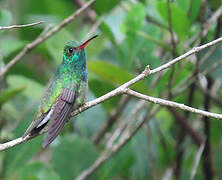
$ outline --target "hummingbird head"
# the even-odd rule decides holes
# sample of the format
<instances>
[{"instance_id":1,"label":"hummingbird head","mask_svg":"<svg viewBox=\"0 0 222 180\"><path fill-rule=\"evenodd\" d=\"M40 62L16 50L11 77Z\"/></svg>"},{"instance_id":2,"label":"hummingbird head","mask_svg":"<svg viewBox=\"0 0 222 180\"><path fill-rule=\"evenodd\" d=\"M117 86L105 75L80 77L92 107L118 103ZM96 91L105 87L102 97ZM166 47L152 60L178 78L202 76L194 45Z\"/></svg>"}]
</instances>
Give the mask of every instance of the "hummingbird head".
<instances>
[{"instance_id":1,"label":"hummingbird head","mask_svg":"<svg viewBox=\"0 0 222 180\"><path fill-rule=\"evenodd\" d=\"M93 39L97 37L99 35L96 35L92 37L86 41L82 43L79 43L75 41L70 41L72 42L67 43L64 49L63 63L64 62L65 64L69 63L67 64L80 64L85 63L82 61L86 61L85 52L85 48L88 43Z\"/></svg>"}]
</instances>

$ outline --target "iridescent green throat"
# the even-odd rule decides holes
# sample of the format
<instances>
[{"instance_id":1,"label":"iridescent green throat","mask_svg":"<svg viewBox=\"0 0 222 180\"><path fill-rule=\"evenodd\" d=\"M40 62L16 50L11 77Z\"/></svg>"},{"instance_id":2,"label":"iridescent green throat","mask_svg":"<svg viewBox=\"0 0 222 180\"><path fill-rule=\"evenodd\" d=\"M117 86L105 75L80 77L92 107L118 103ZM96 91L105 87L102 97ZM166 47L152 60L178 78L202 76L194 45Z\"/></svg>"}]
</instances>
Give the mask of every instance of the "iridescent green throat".
<instances>
[{"instance_id":1,"label":"iridescent green throat","mask_svg":"<svg viewBox=\"0 0 222 180\"><path fill-rule=\"evenodd\" d=\"M74 53L73 55L69 56L68 55L64 53L62 65L61 65L63 70L67 72L77 74L75 75L82 74L82 72L86 71L86 56L84 48L83 50L79 50Z\"/></svg>"}]
</instances>

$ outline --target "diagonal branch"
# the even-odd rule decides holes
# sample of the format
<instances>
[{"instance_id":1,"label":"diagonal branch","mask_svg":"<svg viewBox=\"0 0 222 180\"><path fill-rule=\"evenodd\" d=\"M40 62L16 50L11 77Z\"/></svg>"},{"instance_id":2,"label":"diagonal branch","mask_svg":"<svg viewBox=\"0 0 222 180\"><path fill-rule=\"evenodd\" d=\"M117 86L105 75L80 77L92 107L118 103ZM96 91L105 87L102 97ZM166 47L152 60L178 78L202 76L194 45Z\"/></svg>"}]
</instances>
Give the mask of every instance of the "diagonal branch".
<instances>
[{"instance_id":1,"label":"diagonal branch","mask_svg":"<svg viewBox=\"0 0 222 180\"><path fill-rule=\"evenodd\" d=\"M17 25L5 26L6 27L0 26L0 30L10 30L16 28L20 28L29 27L41 24L44 22L42 21L37 22L28 24L21 25Z\"/></svg>"},{"instance_id":2,"label":"diagonal branch","mask_svg":"<svg viewBox=\"0 0 222 180\"><path fill-rule=\"evenodd\" d=\"M217 21L218 17L219 19L222 13L222 5L214 12L216 13L212 13L214 14L203 24L203 28L202 35L205 36L206 36L206 35L209 31L212 26L213 23Z\"/></svg>"},{"instance_id":3,"label":"diagonal branch","mask_svg":"<svg viewBox=\"0 0 222 180\"><path fill-rule=\"evenodd\" d=\"M134 78L115 89L104 95L98 98L93 100L86 103L76 110L73 111L71 115L74 116L84 111L105 101L106 100L118 95L128 93L126 94L136 95L136 97L146 100L149 100L150 102L157 103L161 105L165 105L178 108L195 113L205 116L211 117L219 119L222 119L222 114L218 114L205 111L197 109L178 103L148 96L136 92L128 89L131 86L137 82L145 78L149 75L157 73L170 67L174 64L189 56L202 50L206 48L214 45L217 44L222 41L222 37L215 40L201 46L197 47L195 47L186 53L178 57L159 67L152 70L149 69L148 65L143 72ZM19 138L0 145L0 151L2 151L22 143L34 137L26 136L28 137L23 138ZM42 131L41 133L37 135L39 135L43 133Z\"/></svg>"},{"instance_id":4,"label":"diagonal branch","mask_svg":"<svg viewBox=\"0 0 222 180\"><path fill-rule=\"evenodd\" d=\"M150 71L150 74L153 74L160 71L170 67L171 66L176 63L185 58L202 50L209 47L217 44L221 42L222 41L222 37L219 38L208 43L197 47L192 48L191 50L180 56L161 66Z\"/></svg>"},{"instance_id":5,"label":"diagonal branch","mask_svg":"<svg viewBox=\"0 0 222 180\"><path fill-rule=\"evenodd\" d=\"M188 135L190 135L191 138L197 146L201 146L204 141L204 139L201 134L196 131L195 130L189 123L188 118L184 115L181 114L177 112L174 108L168 107L168 109L172 114L174 116L175 120L179 122L184 132L186 131Z\"/></svg>"},{"instance_id":6,"label":"diagonal branch","mask_svg":"<svg viewBox=\"0 0 222 180\"><path fill-rule=\"evenodd\" d=\"M71 15L62 21L59 25L55 26L55 27L45 34L41 36L40 36L32 42L26 45L21 52L18 53L5 67L0 73L0 77L6 74L12 66L13 66L24 56L30 51L46 40L60 30L67 25L73 20L74 20L76 16L77 16L85 10L93 3L95 2L95 0L91 0L88 2L83 6L76 11Z\"/></svg>"},{"instance_id":7,"label":"diagonal branch","mask_svg":"<svg viewBox=\"0 0 222 180\"><path fill-rule=\"evenodd\" d=\"M206 117L210 117L218 119L222 119L222 114L214 113L198 109L190 107L186 105L178 103L172 101L166 100L159 98L157 98L145 95L137 92L130 89L126 89L125 92L125 94L131 95L136 97L153 103L158 104L165 106L169 106L170 107L182 109L182 110L192 112L197 114L202 115Z\"/></svg>"}]
</instances>

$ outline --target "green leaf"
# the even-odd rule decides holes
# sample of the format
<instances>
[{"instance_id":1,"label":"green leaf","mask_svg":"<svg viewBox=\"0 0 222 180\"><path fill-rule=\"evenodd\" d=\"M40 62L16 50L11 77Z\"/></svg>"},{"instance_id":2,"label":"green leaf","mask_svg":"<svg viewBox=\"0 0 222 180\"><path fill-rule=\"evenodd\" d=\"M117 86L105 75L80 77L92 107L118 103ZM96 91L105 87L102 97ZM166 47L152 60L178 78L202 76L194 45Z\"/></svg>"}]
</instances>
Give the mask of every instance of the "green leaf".
<instances>
[{"instance_id":1,"label":"green leaf","mask_svg":"<svg viewBox=\"0 0 222 180\"><path fill-rule=\"evenodd\" d=\"M34 139L23 144L22 145L16 146L10 149L6 152L7 154L7 160L6 175L9 177L13 175L14 172L15 174L17 169L17 171L21 168L37 153L41 146L42 140L43 138L40 136L35 138Z\"/></svg>"},{"instance_id":2,"label":"green leaf","mask_svg":"<svg viewBox=\"0 0 222 180\"><path fill-rule=\"evenodd\" d=\"M115 38L109 26L104 22L102 23L101 23L100 27L104 35L109 38L109 39L114 45L118 45L117 44L115 40Z\"/></svg>"},{"instance_id":3,"label":"green leaf","mask_svg":"<svg viewBox=\"0 0 222 180\"><path fill-rule=\"evenodd\" d=\"M146 11L144 6L140 3L130 9L129 13L126 15L125 22L122 26L123 31L124 31L126 36L126 40L124 40L120 46L121 49L124 55L121 57L120 58L124 68L125 67L128 69L133 70L137 69L135 68L138 64L138 59L142 70L143 69L144 69L146 65L150 64L153 69L153 65L156 66L160 62L157 57L156 59L154 56L154 50L156 49L156 45L164 47L164 49L168 49L168 46L163 44L159 38L159 29L155 26L144 21L146 15Z\"/></svg>"},{"instance_id":4,"label":"green leaf","mask_svg":"<svg viewBox=\"0 0 222 180\"><path fill-rule=\"evenodd\" d=\"M0 47L4 55L5 56L9 56L9 54L17 52L23 48L26 43L27 45L27 42L25 41L14 39L12 41L11 37L8 37L1 40L1 42Z\"/></svg>"},{"instance_id":5,"label":"green leaf","mask_svg":"<svg viewBox=\"0 0 222 180\"><path fill-rule=\"evenodd\" d=\"M120 151L111 158L101 167L99 175L103 177L102 179L118 179L118 177L123 177L128 176L129 173L131 169L135 162L135 154L133 153L131 143L129 143L123 147Z\"/></svg>"},{"instance_id":6,"label":"green leaf","mask_svg":"<svg viewBox=\"0 0 222 180\"><path fill-rule=\"evenodd\" d=\"M150 177L151 175L151 171L152 161L150 158L150 156L144 156L144 154L149 154L148 146L151 145L147 143L147 138L145 133L142 129L137 132L137 134L132 138L131 142L132 150L133 150L132 155L133 153L135 157L135 161L132 168L131 169L131 175L132 179L146 179L146 177ZM150 142L150 139L149 140Z\"/></svg>"},{"instance_id":7,"label":"green leaf","mask_svg":"<svg viewBox=\"0 0 222 180\"><path fill-rule=\"evenodd\" d=\"M11 88L19 88L23 87L25 88L24 91L22 91L23 94L31 98L36 98L36 99L40 98L40 97L43 92L43 86L38 83L37 82L27 78L23 76L17 75L12 75L8 76L8 82Z\"/></svg>"},{"instance_id":8,"label":"green leaf","mask_svg":"<svg viewBox=\"0 0 222 180\"><path fill-rule=\"evenodd\" d=\"M102 79L108 83L112 84L114 86L118 86L134 78L134 76L128 72L114 65L107 62L101 61L90 61L88 64L88 69L97 75ZM146 94L150 93L149 92L147 86L145 85L143 81L140 81L131 87L135 90Z\"/></svg>"},{"instance_id":9,"label":"green leaf","mask_svg":"<svg viewBox=\"0 0 222 180\"><path fill-rule=\"evenodd\" d=\"M5 90L1 92L0 97L0 105L2 105L13 98L14 97L22 92L25 88L23 87L17 87L19 88L9 89Z\"/></svg>"},{"instance_id":10,"label":"green leaf","mask_svg":"<svg viewBox=\"0 0 222 180\"><path fill-rule=\"evenodd\" d=\"M126 16L126 12L122 9L119 8L111 12L104 17L104 23L103 25L103 22L101 25L101 27L100 27L104 34L110 38L110 39L115 38L116 41L119 42L123 40L124 36L123 32L121 31L121 27L124 22L125 16ZM104 24L106 25L107 25L107 27L103 27ZM114 37L111 37L112 36Z\"/></svg>"},{"instance_id":11,"label":"green leaf","mask_svg":"<svg viewBox=\"0 0 222 180\"><path fill-rule=\"evenodd\" d=\"M98 105L91 108L77 116L75 122L75 126L78 132L84 137L86 137L91 138L94 134L98 132L99 128L101 128L101 124L108 118L107 114L102 106L102 104L98 104ZM90 90L89 92L88 99L91 100L96 98L91 92ZM93 122L92 124L92 120L93 118Z\"/></svg>"},{"instance_id":12,"label":"green leaf","mask_svg":"<svg viewBox=\"0 0 222 180\"><path fill-rule=\"evenodd\" d=\"M198 16L200 9L202 0L197 0L189 2L192 3L191 9L190 12L191 10L190 20L191 22L195 20ZM211 0L210 2L212 2ZM222 0L221 1L222 3Z\"/></svg>"},{"instance_id":13,"label":"green leaf","mask_svg":"<svg viewBox=\"0 0 222 180\"><path fill-rule=\"evenodd\" d=\"M0 9L0 26L6 26L10 25L10 24L12 20L12 16L10 12L4 9Z\"/></svg>"},{"instance_id":14,"label":"green leaf","mask_svg":"<svg viewBox=\"0 0 222 180\"><path fill-rule=\"evenodd\" d=\"M109 1L111 0L96 0L94 4L94 7L95 11L99 14L97 15L102 15L103 13L107 13L115 7L119 2L115 0Z\"/></svg>"},{"instance_id":15,"label":"green leaf","mask_svg":"<svg viewBox=\"0 0 222 180\"><path fill-rule=\"evenodd\" d=\"M141 29L143 21L144 21L146 13L145 11L145 7L140 3L139 3L135 6L133 6L133 7L126 16L125 18L125 22L122 27L122 30L127 34L126 39L128 43L129 49L133 50L134 47L138 45L135 43L136 37L135 31L139 31Z\"/></svg>"},{"instance_id":16,"label":"green leaf","mask_svg":"<svg viewBox=\"0 0 222 180\"><path fill-rule=\"evenodd\" d=\"M31 162L33 163L28 163L23 167L22 168L19 173L19 176L21 180L29 180L33 179L46 180L58 180L60 179L58 175L54 172L52 168L47 165L44 164L40 162Z\"/></svg>"},{"instance_id":17,"label":"green leaf","mask_svg":"<svg viewBox=\"0 0 222 180\"><path fill-rule=\"evenodd\" d=\"M190 23L187 17L185 12L179 8L179 7L172 3L170 3L171 10L171 14L172 26L173 30L176 32L179 37L179 38L184 39L188 34L190 26ZM166 22L167 24L168 22L168 6L167 2L161 1L157 3L157 9L159 13Z\"/></svg>"},{"instance_id":18,"label":"green leaf","mask_svg":"<svg viewBox=\"0 0 222 180\"><path fill-rule=\"evenodd\" d=\"M190 5L190 3L194 2L193 1L187 0L177 0L177 3L180 8L184 10L185 13L187 13L189 9Z\"/></svg>"},{"instance_id":19,"label":"green leaf","mask_svg":"<svg viewBox=\"0 0 222 180\"><path fill-rule=\"evenodd\" d=\"M215 149L214 156L213 160L214 159L215 170L215 174L217 174L217 177L222 177L222 174L220 166L222 162L222 158L221 154L222 148L222 143L219 143L218 146L215 147L215 145L214 145ZM216 134L215 137L216 135L218 140L219 135L221 138L221 132L220 130L220 134ZM218 132L221 127L221 125L219 126L215 127L217 126L214 127L218 129ZM218 123L218 125L220 124L222 123ZM213 132L214 134L214 131L210 131ZM212 128L213 130L213 127Z\"/></svg>"},{"instance_id":20,"label":"green leaf","mask_svg":"<svg viewBox=\"0 0 222 180\"><path fill-rule=\"evenodd\" d=\"M157 40L151 35L142 31L135 31L135 33L148 41L151 41L151 42L160 46L166 50L169 51L171 51L170 47L167 45L163 43L159 40ZM148 42L146 43L149 44ZM149 52L150 54L150 51Z\"/></svg>"},{"instance_id":21,"label":"green leaf","mask_svg":"<svg viewBox=\"0 0 222 180\"><path fill-rule=\"evenodd\" d=\"M215 51L201 64L201 67L202 71L207 71L209 69L213 66L213 64L219 63L220 65L216 66L216 68L212 71L209 73L208 73L212 78L216 80L217 79L218 79L222 80L222 75L221 77L222 72L222 68L221 64L218 62L221 62L222 52L222 46L217 46L219 47L216 47ZM201 57L205 56L207 52L208 54L210 50L211 49L207 49L207 50L202 51L202 55Z\"/></svg>"},{"instance_id":22,"label":"green leaf","mask_svg":"<svg viewBox=\"0 0 222 180\"><path fill-rule=\"evenodd\" d=\"M62 60L63 55L63 51L65 44L73 39L72 34L67 31L63 29L64 30L59 31L56 35L57 36L52 36L50 39L45 42L48 50L53 59L54 60L55 60L57 64L60 64Z\"/></svg>"},{"instance_id":23,"label":"green leaf","mask_svg":"<svg viewBox=\"0 0 222 180\"><path fill-rule=\"evenodd\" d=\"M216 11L216 9L217 9L221 6L222 2L222 0L212 0L210 1L209 2L210 6L212 9L212 11Z\"/></svg>"},{"instance_id":24,"label":"green leaf","mask_svg":"<svg viewBox=\"0 0 222 180\"><path fill-rule=\"evenodd\" d=\"M65 18L75 11L74 5L75 4L69 1L59 0L56 1L52 0L45 0L40 3L38 1L34 1L32 2L28 0L24 0L23 2L23 6L21 7L23 15L26 19L29 15L39 14L37 15L46 15L44 16L42 16L42 21L45 16L49 14L54 15L63 19ZM46 18L45 18L46 20L48 19Z\"/></svg>"},{"instance_id":25,"label":"green leaf","mask_svg":"<svg viewBox=\"0 0 222 180\"><path fill-rule=\"evenodd\" d=\"M6 151L7 158L6 167L5 166L7 178L12 176L12 174L16 176L19 170L24 167L25 164L32 159L41 148L41 145L43 140L43 136L38 136L40 137L35 137L35 138L22 144L13 147ZM25 130L31 122L34 116L37 106L29 105L27 108L27 102L23 99L29 99L27 98L18 98L20 101L14 104L15 107L19 102L20 106L16 108L18 110L20 109L19 113L16 119L18 119L22 118L23 122L18 124L14 129L12 133L14 138L22 136L24 134ZM28 109L28 112L24 113L23 112L27 111ZM13 178L8 178L11 179L15 179Z\"/></svg>"},{"instance_id":26,"label":"green leaf","mask_svg":"<svg viewBox=\"0 0 222 180\"><path fill-rule=\"evenodd\" d=\"M82 171L86 168L88 168L95 160L98 154L96 148L92 145L90 141L81 137L77 135L66 135L68 136L61 137L61 142L59 145L52 147L52 157L51 162L55 170L59 175L61 179L69 180L75 179L76 176Z\"/></svg>"}]
</instances>

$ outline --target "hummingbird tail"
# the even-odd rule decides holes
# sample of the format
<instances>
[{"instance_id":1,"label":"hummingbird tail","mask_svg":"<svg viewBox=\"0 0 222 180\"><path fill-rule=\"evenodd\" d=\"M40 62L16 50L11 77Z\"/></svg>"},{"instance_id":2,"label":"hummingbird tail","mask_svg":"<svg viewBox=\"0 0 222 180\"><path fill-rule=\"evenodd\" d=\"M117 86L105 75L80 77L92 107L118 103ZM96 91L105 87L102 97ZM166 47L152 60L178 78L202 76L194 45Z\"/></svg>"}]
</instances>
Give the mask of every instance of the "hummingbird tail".
<instances>
[{"instance_id":1,"label":"hummingbird tail","mask_svg":"<svg viewBox=\"0 0 222 180\"><path fill-rule=\"evenodd\" d=\"M31 124L26 131L23 136L23 138L27 136L28 135L33 136L39 133L44 129L42 128L45 128L49 121L51 115L53 111L53 109L51 109L43 116L41 116L41 118L37 120L34 120Z\"/></svg>"}]
</instances>

